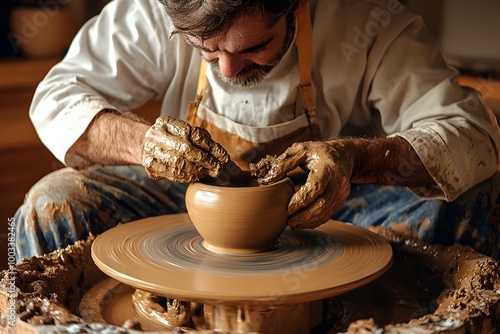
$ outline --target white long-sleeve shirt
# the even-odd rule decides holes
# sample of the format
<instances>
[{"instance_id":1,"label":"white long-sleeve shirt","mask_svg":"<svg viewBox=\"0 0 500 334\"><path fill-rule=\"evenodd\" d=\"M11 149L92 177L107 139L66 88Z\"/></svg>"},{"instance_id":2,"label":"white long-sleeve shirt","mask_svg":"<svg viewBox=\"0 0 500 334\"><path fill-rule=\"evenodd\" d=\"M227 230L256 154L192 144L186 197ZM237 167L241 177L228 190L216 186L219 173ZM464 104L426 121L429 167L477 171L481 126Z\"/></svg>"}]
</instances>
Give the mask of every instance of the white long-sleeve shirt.
<instances>
[{"instance_id":1,"label":"white long-sleeve shirt","mask_svg":"<svg viewBox=\"0 0 500 334\"><path fill-rule=\"evenodd\" d=\"M453 200L474 185L490 177L498 168L500 137L493 115L485 106L477 92L457 86L457 72L446 65L436 42L426 29L421 19L402 6L397 0L311 0L310 4L313 26L313 65L312 76L318 118L324 138L347 134L397 135L404 138L412 145L436 183L437 188L413 188L414 192L421 197ZM102 13L85 24L75 38L65 58L51 70L36 91L30 111L30 116L42 141L60 161L67 163L67 151L84 132L97 113L104 109L123 111L135 109L150 99L163 99L161 113L184 119L189 101L194 100L200 67L200 54L177 35L169 38L174 27L160 4L154 0L115 0L106 6ZM213 88L208 92L207 101L212 109L234 121L252 126L273 125L297 117L295 106L299 76L296 47L294 43L281 62L260 85L250 89L235 88L223 84L215 76L208 74L209 85Z\"/></svg>"}]
</instances>

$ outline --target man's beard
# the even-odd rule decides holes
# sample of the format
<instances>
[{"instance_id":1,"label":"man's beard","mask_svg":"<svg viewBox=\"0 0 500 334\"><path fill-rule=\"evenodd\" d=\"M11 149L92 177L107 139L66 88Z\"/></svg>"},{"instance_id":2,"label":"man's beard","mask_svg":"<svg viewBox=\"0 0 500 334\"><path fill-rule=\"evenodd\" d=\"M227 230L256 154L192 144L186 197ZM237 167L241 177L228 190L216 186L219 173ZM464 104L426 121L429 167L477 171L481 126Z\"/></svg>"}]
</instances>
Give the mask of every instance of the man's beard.
<instances>
[{"instance_id":1,"label":"man's beard","mask_svg":"<svg viewBox=\"0 0 500 334\"><path fill-rule=\"evenodd\" d=\"M287 25L287 29L284 42L280 50L272 60L269 65L252 64L245 67L235 76L231 78L228 78L222 75L217 59L209 62L213 70L224 83L234 86L245 87L254 87L264 79L279 63L288 49L293 39L296 24L293 12L286 15Z\"/></svg>"}]
</instances>

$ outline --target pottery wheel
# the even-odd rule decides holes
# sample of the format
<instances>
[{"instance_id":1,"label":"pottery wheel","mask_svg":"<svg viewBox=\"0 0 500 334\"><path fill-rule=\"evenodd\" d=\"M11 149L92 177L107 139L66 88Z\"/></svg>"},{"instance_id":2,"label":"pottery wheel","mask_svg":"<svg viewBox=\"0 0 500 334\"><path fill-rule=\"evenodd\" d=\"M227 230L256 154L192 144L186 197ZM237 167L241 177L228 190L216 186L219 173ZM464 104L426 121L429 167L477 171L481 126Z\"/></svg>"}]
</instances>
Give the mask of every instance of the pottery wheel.
<instances>
[{"instance_id":1,"label":"pottery wheel","mask_svg":"<svg viewBox=\"0 0 500 334\"><path fill-rule=\"evenodd\" d=\"M172 298L206 303L231 304L251 303L280 304L302 303L338 295L368 283L383 274L392 265L392 250L390 244L381 237L365 229L332 220L314 230L292 231L288 228L281 236L274 250L252 254L219 254L206 249L200 236L186 213L148 218L121 225L109 230L97 237L92 246L92 257L97 266L107 275L133 287Z\"/></svg>"}]
</instances>

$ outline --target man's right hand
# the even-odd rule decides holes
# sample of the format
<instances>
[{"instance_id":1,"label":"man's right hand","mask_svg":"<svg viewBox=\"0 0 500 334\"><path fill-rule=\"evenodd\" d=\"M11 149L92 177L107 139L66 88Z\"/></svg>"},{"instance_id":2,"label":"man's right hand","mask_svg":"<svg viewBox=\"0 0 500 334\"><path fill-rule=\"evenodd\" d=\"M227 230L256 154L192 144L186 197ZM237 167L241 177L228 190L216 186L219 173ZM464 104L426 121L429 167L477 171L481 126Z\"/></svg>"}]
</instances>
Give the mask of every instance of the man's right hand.
<instances>
[{"instance_id":1,"label":"man's right hand","mask_svg":"<svg viewBox=\"0 0 500 334\"><path fill-rule=\"evenodd\" d=\"M211 136L205 129L198 126L193 126L181 120L167 116L162 116L157 119L155 123L145 134L145 141L143 146L142 163L150 178L155 179L168 179L175 182L184 183L189 183L197 181L209 176L213 178L217 178L222 170L230 160L227 151L219 144L212 140Z\"/></svg>"}]
</instances>

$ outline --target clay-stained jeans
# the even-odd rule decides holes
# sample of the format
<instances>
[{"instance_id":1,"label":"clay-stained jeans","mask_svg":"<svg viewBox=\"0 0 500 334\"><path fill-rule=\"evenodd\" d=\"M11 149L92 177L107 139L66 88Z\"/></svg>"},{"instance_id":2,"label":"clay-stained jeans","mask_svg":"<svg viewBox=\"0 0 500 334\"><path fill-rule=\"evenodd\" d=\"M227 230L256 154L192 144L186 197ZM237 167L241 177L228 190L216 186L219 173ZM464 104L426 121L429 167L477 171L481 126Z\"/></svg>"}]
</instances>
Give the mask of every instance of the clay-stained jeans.
<instances>
[{"instance_id":1,"label":"clay-stained jeans","mask_svg":"<svg viewBox=\"0 0 500 334\"><path fill-rule=\"evenodd\" d=\"M142 166L94 167L81 171L66 168L47 175L36 184L27 195L24 203L16 213L17 259L46 253L72 244L78 240L86 239L90 232L96 236L118 224L154 216L186 212L184 200L186 186L164 180L154 181L148 178ZM382 225L418 235L423 241L448 245L457 242L468 245L485 254L499 258L500 238L500 198L499 194L500 176L496 174L493 178L478 185L452 203L436 200L421 200L406 188L376 185L353 185L349 199L333 218L365 227L372 225Z\"/></svg>"}]
</instances>

